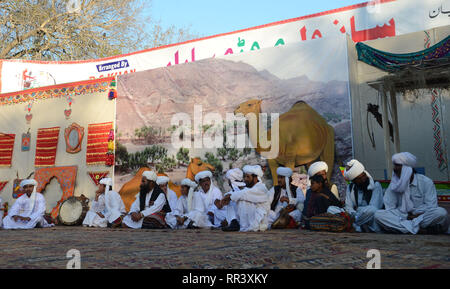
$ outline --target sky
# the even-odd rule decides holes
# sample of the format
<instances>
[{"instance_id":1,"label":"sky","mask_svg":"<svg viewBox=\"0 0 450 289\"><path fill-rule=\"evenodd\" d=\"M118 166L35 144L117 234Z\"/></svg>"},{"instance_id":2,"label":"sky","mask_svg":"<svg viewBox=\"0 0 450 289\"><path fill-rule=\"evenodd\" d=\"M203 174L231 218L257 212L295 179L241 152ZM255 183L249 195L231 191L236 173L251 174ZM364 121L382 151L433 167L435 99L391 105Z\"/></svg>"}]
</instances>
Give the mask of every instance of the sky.
<instances>
[{"instance_id":1,"label":"sky","mask_svg":"<svg viewBox=\"0 0 450 289\"><path fill-rule=\"evenodd\" d=\"M250 0L152 0L148 7L145 9L145 13L156 20L160 20L163 27L168 27L172 25L182 28L189 27L191 33L204 37L229 32L288 19L299 17L356 4L366 2L369 0Z\"/></svg>"}]
</instances>

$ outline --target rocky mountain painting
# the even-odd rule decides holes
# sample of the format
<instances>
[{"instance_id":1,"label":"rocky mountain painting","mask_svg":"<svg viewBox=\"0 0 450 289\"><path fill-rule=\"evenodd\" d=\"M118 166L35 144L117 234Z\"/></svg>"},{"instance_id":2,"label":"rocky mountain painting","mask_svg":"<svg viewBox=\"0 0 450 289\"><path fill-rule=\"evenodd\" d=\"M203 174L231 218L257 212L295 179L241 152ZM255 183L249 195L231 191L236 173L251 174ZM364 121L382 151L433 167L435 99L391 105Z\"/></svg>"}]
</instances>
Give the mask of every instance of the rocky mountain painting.
<instances>
[{"instance_id":1,"label":"rocky mountain painting","mask_svg":"<svg viewBox=\"0 0 450 289\"><path fill-rule=\"evenodd\" d=\"M338 168L352 157L352 150L349 94L347 72L344 60L339 68L334 63L330 65L329 70L336 70L337 77L324 80L311 74L311 70L304 70L305 46L301 50L291 46L290 50L283 47L269 49L271 55L295 51L304 57L297 57L290 55L289 59L298 59L298 69L294 65L293 73L281 76L270 67L278 64L271 63L264 50L243 55L210 59L120 76L118 82L117 117L118 141L125 147L128 154L138 153L150 146L163 146L168 157L177 158L177 151L171 146L171 118L176 113L188 113L193 120L194 105L201 105L204 113L217 112L225 119L225 113L232 113L240 104L253 99L261 100L261 109L263 113L286 113L296 102L303 101L317 111L335 130L335 165L332 181L344 185L343 179ZM219 154L213 150L189 148L189 158L198 157L206 161L221 160L223 173L229 168L248 163L259 163L266 166L265 161L254 152L239 153L230 159ZM172 172L180 170L180 162L178 158L177 165L164 171L170 176ZM185 176L181 173L172 177L174 182L179 182ZM264 65L254 65L255 60L260 63L267 62L267 67L263 69ZM308 53L315 53L314 47L308 47ZM339 55L333 55L331 59L335 62ZM186 159L184 166L190 161ZM298 169L304 173L305 169ZM251 57L252 61L245 60Z\"/></svg>"}]
</instances>

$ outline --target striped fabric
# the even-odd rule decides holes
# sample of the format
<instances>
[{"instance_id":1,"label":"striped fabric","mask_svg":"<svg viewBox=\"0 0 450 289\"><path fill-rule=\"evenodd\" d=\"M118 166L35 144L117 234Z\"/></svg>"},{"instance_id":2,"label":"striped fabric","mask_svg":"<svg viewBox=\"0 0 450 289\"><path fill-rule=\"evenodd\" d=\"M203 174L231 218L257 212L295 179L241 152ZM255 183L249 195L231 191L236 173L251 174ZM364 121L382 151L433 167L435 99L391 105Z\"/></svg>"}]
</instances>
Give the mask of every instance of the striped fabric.
<instances>
[{"instance_id":1,"label":"striped fabric","mask_svg":"<svg viewBox=\"0 0 450 289\"><path fill-rule=\"evenodd\" d=\"M0 194L6 185L7 185L8 181L3 181L1 182L0 183Z\"/></svg>"},{"instance_id":2,"label":"striped fabric","mask_svg":"<svg viewBox=\"0 0 450 289\"><path fill-rule=\"evenodd\" d=\"M37 137L36 150L35 163L35 167L47 167L54 166L55 164L57 148L59 136L60 127L53 127L51 128L42 128L38 129Z\"/></svg>"},{"instance_id":3,"label":"striped fabric","mask_svg":"<svg viewBox=\"0 0 450 289\"><path fill-rule=\"evenodd\" d=\"M4 134L0 133L0 167L9 167L11 166L13 151L15 138L15 134Z\"/></svg>"},{"instance_id":4,"label":"striped fabric","mask_svg":"<svg viewBox=\"0 0 450 289\"><path fill-rule=\"evenodd\" d=\"M86 157L86 165L104 165L106 160L106 154L108 151L108 139L110 131L113 127L113 122L106 122L108 123L90 124L88 127L88 135Z\"/></svg>"}]
</instances>

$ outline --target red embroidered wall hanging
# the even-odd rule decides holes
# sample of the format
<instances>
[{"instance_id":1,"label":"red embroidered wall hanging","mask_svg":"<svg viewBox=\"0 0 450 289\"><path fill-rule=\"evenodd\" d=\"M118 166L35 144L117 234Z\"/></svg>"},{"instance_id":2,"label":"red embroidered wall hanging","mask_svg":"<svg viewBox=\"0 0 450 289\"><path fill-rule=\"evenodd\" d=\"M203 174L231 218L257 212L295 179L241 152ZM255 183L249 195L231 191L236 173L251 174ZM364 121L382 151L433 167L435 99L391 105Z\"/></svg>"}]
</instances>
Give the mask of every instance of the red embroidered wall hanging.
<instances>
[{"instance_id":1,"label":"red embroidered wall hanging","mask_svg":"<svg viewBox=\"0 0 450 289\"><path fill-rule=\"evenodd\" d=\"M0 167L10 167L11 165L14 146L15 136L15 134L6 134L0 133Z\"/></svg>"},{"instance_id":2,"label":"red embroidered wall hanging","mask_svg":"<svg viewBox=\"0 0 450 289\"><path fill-rule=\"evenodd\" d=\"M0 182L0 194L4 188L8 182L9 181L3 181L5 182Z\"/></svg>"},{"instance_id":3,"label":"red embroidered wall hanging","mask_svg":"<svg viewBox=\"0 0 450 289\"><path fill-rule=\"evenodd\" d=\"M37 167L52 166L56 165L55 164L56 155L58 142L60 127L54 127L52 128L44 128L38 129L36 149L35 166Z\"/></svg>"},{"instance_id":4,"label":"red embroidered wall hanging","mask_svg":"<svg viewBox=\"0 0 450 289\"><path fill-rule=\"evenodd\" d=\"M105 165L106 155L108 151L108 139L110 131L113 125L111 121L106 123L92 124L88 125L88 138L87 142L86 163L88 165Z\"/></svg>"}]
</instances>

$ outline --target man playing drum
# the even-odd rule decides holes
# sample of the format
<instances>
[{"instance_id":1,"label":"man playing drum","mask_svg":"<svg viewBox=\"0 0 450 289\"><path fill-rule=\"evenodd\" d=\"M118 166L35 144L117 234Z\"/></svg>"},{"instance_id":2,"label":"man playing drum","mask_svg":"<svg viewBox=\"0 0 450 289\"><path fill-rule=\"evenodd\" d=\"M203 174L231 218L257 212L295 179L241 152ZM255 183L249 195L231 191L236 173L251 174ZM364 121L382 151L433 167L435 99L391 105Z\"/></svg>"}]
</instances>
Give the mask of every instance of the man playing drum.
<instances>
[{"instance_id":1,"label":"man playing drum","mask_svg":"<svg viewBox=\"0 0 450 289\"><path fill-rule=\"evenodd\" d=\"M85 218L83 222L83 226L98 227L110 227L115 228L121 226L123 217L126 213L125 206L120 196L117 192L112 190L112 178L104 178L100 180L98 188L94 201L93 201L90 209L87 213Z\"/></svg>"},{"instance_id":2,"label":"man playing drum","mask_svg":"<svg viewBox=\"0 0 450 289\"><path fill-rule=\"evenodd\" d=\"M44 196L36 191L36 188L38 184L36 180L32 179L25 179L19 184L24 194L15 201L8 214L3 220L3 229L32 229L38 227L50 227L55 226L52 224L48 224L44 217L46 206L46 202Z\"/></svg>"}]
</instances>

